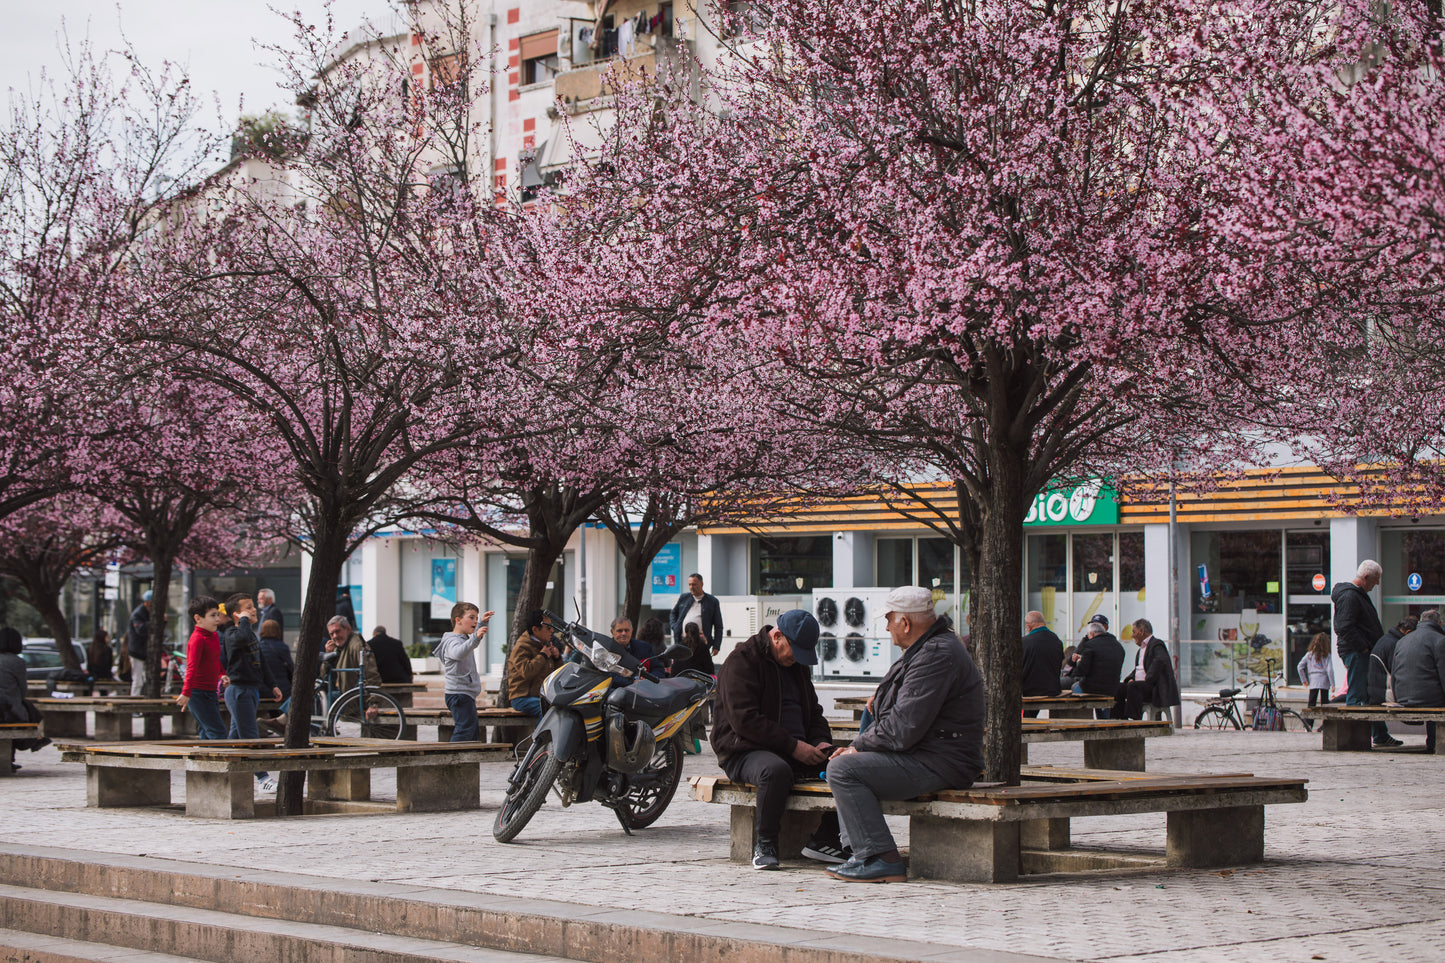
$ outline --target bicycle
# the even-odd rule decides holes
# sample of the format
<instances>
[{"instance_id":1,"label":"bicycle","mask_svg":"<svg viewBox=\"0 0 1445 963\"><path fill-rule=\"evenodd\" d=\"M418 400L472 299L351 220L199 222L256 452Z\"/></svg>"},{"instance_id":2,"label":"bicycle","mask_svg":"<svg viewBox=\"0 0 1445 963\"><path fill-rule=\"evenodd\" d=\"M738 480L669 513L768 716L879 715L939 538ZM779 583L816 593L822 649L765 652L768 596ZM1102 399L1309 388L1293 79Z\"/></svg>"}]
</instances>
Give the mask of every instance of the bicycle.
<instances>
[{"instance_id":1,"label":"bicycle","mask_svg":"<svg viewBox=\"0 0 1445 963\"><path fill-rule=\"evenodd\" d=\"M1245 723L1235 697L1256 686L1261 686L1260 701L1255 713L1274 711L1278 712L1283 730L1312 732L1314 723L1305 719L1296 711L1279 705L1272 681L1274 659L1266 659L1266 674L1264 679L1255 681L1242 688L1221 689L1218 697L1208 700L1194 721L1194 729L1224 729L1231 725L1236 731L1254 727Z\"/></svg>"},{"instance_id":2,"label":"bicycle","mask_svg":"<svg viewBox=\"0 0 1445 963\"><path fill-rule=\"evenodd\" d=\"M332 737L401 740L406 730L405 710L392 696L367 685L363 667L337 668L332 666L317 679L313 695L312 734ZM343 690L332 682L333 678L344 673L357 673L357 686ZM363 666L370 649L363 638Z\"/></svg>"}]
</instances>

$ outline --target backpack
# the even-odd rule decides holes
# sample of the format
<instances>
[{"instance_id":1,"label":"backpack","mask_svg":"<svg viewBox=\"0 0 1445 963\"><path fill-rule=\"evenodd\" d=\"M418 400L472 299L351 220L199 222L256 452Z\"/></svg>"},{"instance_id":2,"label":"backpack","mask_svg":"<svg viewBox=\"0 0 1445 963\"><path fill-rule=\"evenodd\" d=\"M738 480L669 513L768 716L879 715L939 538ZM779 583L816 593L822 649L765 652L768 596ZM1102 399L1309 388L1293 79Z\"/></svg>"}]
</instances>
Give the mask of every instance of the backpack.
<instances>
[{"instance_id":1,"label":"backpack","mask_svg":"<svg viewBox=\"0 0 1445 963\"><path fill-rule=\"evenodd\" d=\"M1274 708L1265 708L1261 707L1255 709L1253 713L1252 728L1257 731L1282 731L1284 727L1283 716L1281 710Z\"/></svg>"},{"instance_id":2,"label":"backpack","mask_svg":"<svg viewBox=\"0 0 1445 963\"><path fill-rule=\"evenodd\" d=\"M1373 662L1378 664L1384 672L1386 681L1384 702L1387 704L1396 704L1393 676L1389 668L1381 658L1373 652L1370 657Z\"/></svg>"}]
</instances>

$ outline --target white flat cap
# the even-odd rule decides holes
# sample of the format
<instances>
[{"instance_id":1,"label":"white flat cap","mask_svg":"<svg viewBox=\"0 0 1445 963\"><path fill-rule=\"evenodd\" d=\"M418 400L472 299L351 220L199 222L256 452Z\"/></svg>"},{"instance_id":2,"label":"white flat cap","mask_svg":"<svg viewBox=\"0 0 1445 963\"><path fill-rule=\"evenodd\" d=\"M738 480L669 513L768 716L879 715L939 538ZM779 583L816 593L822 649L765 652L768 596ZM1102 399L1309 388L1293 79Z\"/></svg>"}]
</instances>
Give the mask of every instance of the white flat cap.
<instances>
[{"instance_id":1,"label":"white flat cap","mask_svg":"<svg viewBox=\"0 0 1445 963\"><path fill-rule=\"evenodd\" d=\"M935 611L932 590L923 587L907 586L892 589L886 598L885 611L903 614L918 614Z\"/></svg>"}]
</instances>

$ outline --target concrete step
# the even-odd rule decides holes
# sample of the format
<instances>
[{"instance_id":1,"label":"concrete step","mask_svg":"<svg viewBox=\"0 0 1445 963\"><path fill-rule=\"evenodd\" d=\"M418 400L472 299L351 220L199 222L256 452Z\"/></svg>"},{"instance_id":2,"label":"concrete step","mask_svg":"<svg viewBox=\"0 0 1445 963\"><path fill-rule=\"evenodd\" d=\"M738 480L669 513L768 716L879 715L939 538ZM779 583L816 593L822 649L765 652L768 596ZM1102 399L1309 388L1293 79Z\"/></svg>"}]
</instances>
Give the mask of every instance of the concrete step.
<instances>
[{"instance_id":1,"label":"concrete step","mask_svg":"<svg viewBox=\"0 0 1445 963\"><path fill-rule=\"evenodd\" d=\"M108 963L192 963L193 957L143 951L15 930L0 929L0 963L86 963L90 961L103 961Z\"/></svg>"},{"instance_id":2,"label":"concrete step","mask_svg":"<svg viewBox=\"0 0 1445 963\"><path fill-rule=\"evenodd\" d=\"M544 959L640 963L747 961L751 963L889 963L956 958L956 950L900 938L878 938L791 927L388 883L329 878L153 858L0 843L0 885L17 890L0 904L0 926L116 945L116 932L137 933L120 945L189 955L198 959L273 963L429 959ZM305 926L332 934L317 947L360 947L302 953L304 943L285 939ZM1004 952L970 951L968 960L1018 962L1026 957ZM215 944L237 955L200 955L194 947ZM107 901L59 911L64 899ZM100 921L95 929L81 928L75 918L92 916ZM504 955L446 956L442 952L480 954L503 950ZM135 904L148 908L134 917L123 910ZM162 944L152 932L178 933ZM414 941L391 951L392 938ZM383 948L393 955L366 955ZM220 912L214 919L195 914Z\"/></svg>"},{"instance_id":3,"label":"concrete step","mask_svg":"<svg viewBox=\"0 0 1445 963\"><path fill-rule=\"evenodd\" d=\"M222 910L179 907L159 903L0 885L0 915L13 926L37 936L63 937L73 942L70 948L51 947L45 952L57 952L75 959L130 959L120 952L138 950L178 955L167 959L209 960L213 963L253 963L260 960L298 962L342 960L366 963L557 963L559 959L351 928L277 919L263 919ZM86 957L81 950L100 951Z\"/></svg>"}]
</instances>

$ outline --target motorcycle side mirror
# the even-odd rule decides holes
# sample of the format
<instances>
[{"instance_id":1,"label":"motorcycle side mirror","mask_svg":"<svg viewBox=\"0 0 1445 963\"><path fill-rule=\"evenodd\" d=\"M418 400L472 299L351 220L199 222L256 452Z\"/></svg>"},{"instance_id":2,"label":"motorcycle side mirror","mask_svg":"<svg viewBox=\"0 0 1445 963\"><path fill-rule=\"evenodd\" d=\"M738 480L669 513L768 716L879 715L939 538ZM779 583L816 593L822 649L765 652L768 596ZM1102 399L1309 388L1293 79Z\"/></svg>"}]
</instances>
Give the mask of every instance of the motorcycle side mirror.
<instances>
[{"instance_id":1,"label":"motorcycle side mirror","mask_svg":"<svg viewBox=\"0 0 1445 963\"><path fill-rule=\"evenodd\" d=\"M688 646L680 644L673 644L663 651L658 658L668 662L684 660L688 658L692 655L692 651Z\"/></svg>"}]
</instances>

